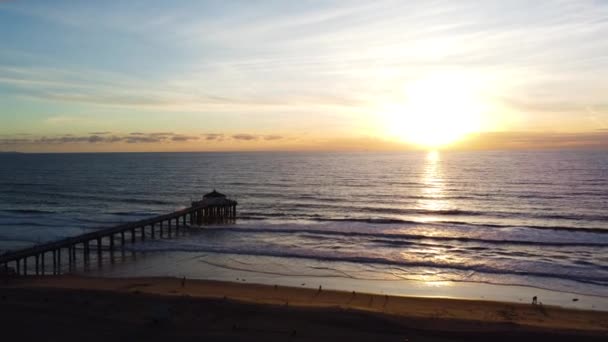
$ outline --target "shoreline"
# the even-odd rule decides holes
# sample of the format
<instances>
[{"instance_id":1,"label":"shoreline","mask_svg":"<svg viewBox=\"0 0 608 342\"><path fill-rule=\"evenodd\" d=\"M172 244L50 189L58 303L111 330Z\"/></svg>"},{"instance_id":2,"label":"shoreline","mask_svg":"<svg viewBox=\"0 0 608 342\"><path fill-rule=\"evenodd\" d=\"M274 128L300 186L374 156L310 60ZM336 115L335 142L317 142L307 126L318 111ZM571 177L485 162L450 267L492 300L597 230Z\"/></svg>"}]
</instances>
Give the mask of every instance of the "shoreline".
<instances>
[{"instance_id":1,"label":"shoreline","mask_svg":"<svg viewBox=\"0 0 608 342\"><path fill-rule=\"evenodd\" d=\"M186 279L182 287L183 279L166 277L126 278L98 278L69 275L57 276L17 278L0 286L4 293L8 291L61 291L67 295L86 292L99 292L129 298L139 295L158 296L165 298L186 298L190 300L221 300L246 305L253 305L259 310L265 311L269 307L288 307L292 310L317 310L322 315L335 315L335 311L357 312L382 318L424 331L479 333L541 334L571 335L608 338L608 312L570 309L554 306L496 302L491 301L399 296L330 290L277 286L209 280Z\"/></svg>"},{"instance_id":2,"label":"shoreline","mask_svg":"<svg viewBox=\"0 0 608 342\"><path fill-rule=\"evenodd\" d=\"M527 304L531 302L532 297L537 296L543 304L575 309L608 311L608 297L583 294L515 284L499 284L465 281L428 281L408 279L365 279L349 277L342 277L334 271L320 271L311 268L327 266L321 263L312 265L307 262L290 262L288 270L283 267L287 264L280 258L253 258L241 259L239 255L209 253L204 254L188 252L136 252L136 259L126 259L121 262L104 262L104 269L93 269L79 275L107 278L148 278L169 277L236 282L309 288L316 289L320 284L324 288L338 290L364 292L393 296L441 298L447 298ZM236 267L230 267L227 263L234 263L239 261L247 263ZM243 265L247 265L250 269L244 269ZM267 269L272 268L274 273Z\"/></svg>"}]
</instances>

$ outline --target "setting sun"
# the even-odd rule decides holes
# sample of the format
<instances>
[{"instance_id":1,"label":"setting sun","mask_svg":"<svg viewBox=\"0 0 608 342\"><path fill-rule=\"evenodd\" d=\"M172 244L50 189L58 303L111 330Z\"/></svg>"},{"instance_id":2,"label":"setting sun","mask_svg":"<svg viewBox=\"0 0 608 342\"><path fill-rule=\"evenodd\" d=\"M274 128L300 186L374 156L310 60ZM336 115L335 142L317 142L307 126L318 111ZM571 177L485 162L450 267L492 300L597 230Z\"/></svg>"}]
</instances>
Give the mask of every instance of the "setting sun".
<instances>
[{"instance_id":1,"label":"setting sun","mask_svg":"<svg viewBox=\"0 0 608 342\"><path fill-rule=\"evenodd\" d=\"M422 147L433 148L441 147L457 141L467 134L479 131L481 127L481 118L484 106L479 97L477 85L469 79L460 75L440 75L426 78L413 83L405 88L405 95L403 103L391 105L386 112L386 121L388 133L398 139L418 145Z\"/></svg>"}]
</instances>

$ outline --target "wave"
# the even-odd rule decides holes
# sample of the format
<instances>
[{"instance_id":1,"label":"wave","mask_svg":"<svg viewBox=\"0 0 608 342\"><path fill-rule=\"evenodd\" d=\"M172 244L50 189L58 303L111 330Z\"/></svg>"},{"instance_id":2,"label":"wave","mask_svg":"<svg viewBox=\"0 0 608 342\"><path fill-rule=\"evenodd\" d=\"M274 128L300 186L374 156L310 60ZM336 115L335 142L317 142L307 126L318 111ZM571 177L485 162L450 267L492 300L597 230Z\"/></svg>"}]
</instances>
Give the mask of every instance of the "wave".
<instances>
[{"instance_id":1,"label":"wave","mask_svg":"<svg viewBox=\"0 0 608 342\"><path fill-rule=\"evenodd\" d=\"M567 231L571 232L588 233L608 233L608 228L602 228L596 227L588 228L559 226L537 225L518 225L498 224L476 223L472 223L456 221L438 221L431 224L447 224L462 225L478 227L486 227L503 229L524 228L529 229L544 230Z\"/></svg>"},{"instance_id":2,"label":"wave","mask_svg":"<svg viewBox=\"0 0 608 342\"><path fill-rule=\"evenodd\" d=\"M364 199L359 199L355 197L342 197L318 195L303 195L296 193L287 193L271 191L248 191L238 194L246 198L282 200L309 200L318 203L329 204L338 202L351 203L362 203L385 202L389 201L394 204L399 204L412 203L408 200L432 200L437 199L435 196L407 194L379 193L371 194ZM595 198L608 198L604 191L600 190L593 191L580 191L564 193L559 192L551 193L539 192L541 193L530 193L522 191L518 191L494 193L478 193L470 192L459 194L445 194L440 198L443 200L481 200L484 202L509 201L521 199L535 199L548 200L571 199L575 197L585 197L592 196ZM368 185L363 185L360 187L368 187ZM356 186L348 186L352 188Z\"/></svg>"},{"instance_id":3,"label":"wave","mask_svg":"<svg viewBox=\"0 0 608 342\"><path fill-rule=\"evenodd\" d=\"M312 218L316 221L339 222L357 222L375 224L420 224L424 222L422 222L411 220L398 219L384 218L363 218L359 219L355 218L348 218L342 219L334 218L336 219L331 218L327 219L323 218Z\"/></svg>"},{"instance_id":4,"label":"wave","mask_svg":"<svg viewBox=\"0 0 608 342\"><path fill-rule=\"evenodd\" d=\"M286 213L267 213L261 214L249 213L241 214L238 215L238 219L243 220L266 220L270 218L284 218L303 219L320 222L360 222L364 223L393 224L406 223L415 224L422 223L417 221L400 219L380 218L325 218L318 214L310 214L306 215Z\"/></svg>"},{"instance_id":5,"label":"wave","mask_svg":"<svg viewBox=\"0 0 608 342\"><path fill-rule=\"evenodd\" d=\"M117 212L110 212L107 214L118 216L127 216L140 217L144 217L158 215L158 213L146 212L134 212L124 211L121 211Z\"/></svg>"},{"instance_id":6,"label":"wave","mask_svg":"<svg viewBox=\"0 0 608 342\"><path fill-rule=\"evenodd\" d=\"M554 185L554 184L550 182L534 181L507 181L503 184L512 185Z\"/></svg>"},{"instance_id":7,"label":"wave","mask_svg":"<svg viewBox=\"0 0 608 342\"><path fill-rule=\"evenodd\" d=\"M240 198L254 199L258 201L262 199L267 200L279 201L284 200L290 201L295 206L303 206L314 205L331 206L337 203L354 204L384 203L389 202L394 205L408 205L412 204L412 200L436 200L435 196L407 194L374 194L364 199L360 199L352 196L345 196L341 197L337 196L303 194L297 193L290 193L254 191L250 192L243 192L239 194ZM468 193L470 194L448 195L441 196L441 200L482 200L486 202L499 200L495 194ZM297 201L311 201L314 203L306 202L294 202Z\"/></svg>"},{"instance_id":8,"label":"wave","mask_svg":"<svg viewBox=\"0 0 608 342\"><path fill-rule=\"evenodd\" d=\"M603 222L608 221L608 215L591 215L573 214L569 214L565 215L561 214L542 214L536 216L549 219L568 220L579 220L594 221L598 221Z\"/></svg>"},{"instance_id":9,"label":"wave","mask_svg":"<svg viewBox=\"0 0 608 342\"><path fill-rule=\"evenodd\" d=\"M13 183L9 182L0 182L0 186L11 186L15 187L20 186L29 186L44 187L51 186L51 184L45 183L38 183L18 182Z\"/></svg>"},{"instance_id":10,"label":"wave","mask_svg":"<svg viewBox=\"0 0 608 342\"><path fill-rule=\"evenodd\" d=\"M524 199L561 199L565 197L566 196L554 195L550 195L532 194L523 194L519 195L514 195L513 197Z\"/></svg>"},{"instance_id":11,"label":"wave","mask_svg":"<svg viewBox=\"0 0 608 342\"><path fill-rule=\"evenodd\" d=\"M439 210L415 208L387 207L354 205L348 205L348 203L291 203L283 207L286 211L290 211L293 217L297 213L307 214L301 212L316 210L323 211L330 210L344 212L366 213L380 215L384 214L406 216L461 216L478 217L482 216L502 219L503 218L543 219L548 220L566 220L579 222L583 221L594 222L604 222L608 221L608 215L602 214L593 214L571 213L560 214L537 212L531 211L527 212L517 211L505 211L450 209ZM264 212L249 212L246 211L242 214L261 216L269 214Z\"/></svg>"},{"instance_id":12,"label":"wave","mask_svg":"<svg viewBox=\"0 0 608 342\"><path fill-rule=\"evenodd\" d=\"M561 247L599 247L608 248L608 243L594 242L560 242L538 241L515 240L501 239L489 239L462 237L438 236L431 236L416 234L404 234L365 232L328 230L304 228L259 228L217 227L209 228L214 231L227 231L247 233L283 233L292 234L296 233L305 234L312 234L338 236L356 236L377 238L375 242L380 242L394 245L407 244L406 240L423 240L452 241L510 245L548 246Z\"/></svg>"},{"instance_id":13,"label":"wave","mask_svg":"<svg viewBox=\"0 0 608 342\"><path fill-rule=\"evenodd\" d=\"M59 224L53 223L47 223L43 221L37 221L39 222L33 221L19 221L15 222L0 222L0 226L14 226L25 227L29 226L44 227L50 227L57 228Z\"/></svg>"},{"instance_id":14,"label":"wave","mask_svg":"<svg viewBox=\"0 0 608 342\"><path fill-rule=\"evenodd\" d=\"M394 260L374 257L348 256L313 255L290 252L278 251L274 251L266 249L257 250L195 246L165 247L148 244L148 245L131 246L126 249L137 251L160 252L199 252L228 254L292 258L334 262L342 262L360 264L371 264L389 266L414 267L447 269L477 273L505 275L530 276L557 279L564 279L585 284L590 284L604 286L608 286L608 277L599 276L579 275L575 277L565 274L560 274L538 271L525 271L501 269L480 264L468 265L445 263L414 261L416 262L410 262L403 260Z\"/></svg>"},{"instance_id":15,"label":"wave","mask_svg":"<svg viewBox=\"0 0 608 342\"><path fill-rule=\"evenodd\" d=\"M19 214L56 214L56 212L52 211L43 210L31 209L2 209L0 212L12 213Z\"/></svg>"},{"instance_id":16,"label":"wave","mask_svg":"<svg viewBox=\"0 0 608 342\"><path fill-rule=\"evenodd\" d=\"M299 204L292 209L306 208L307 209L324 209L331 208L346 212L367 212L379 214L418 215L441 216L478 216L487 215L487 213L476 211L456 209L437 210L417 209L389 208L365 207L333 206L310 204ZM301 216L302 214L289 213L263 212L249 212L245 211L240 213L240 215L263 216Z\"/></svg>"},{"instance_id":17,"label":"wave","mask_svg":"<svg viewBox=\"0 0 608 342\"><path fill-rule=\"evenodd\" d=\"M260 213L246 212L239 214L238 219L245 220L249 220L262 221L271 218L286 218L301 219L320 222L354 222L374 224L386 224L427 225L438 226L453 225L477 227L506 229L521 228L543 230L550 230L595 233L608 233L608 228L593 227L587 228L562 226L540 225L517 225L486 223L479 223L447 220L430 222L393 218L329 218L321 217L317 214L304 215L300 214L284 213Z\"/></svg>"},{"instance_id":18,"label":"wave","mask_svg":"<svg viewBox=\"0 0 608 342\"><path fill-rule=\"evenodd\" d=\"M253 272L263 274L267 274L281 276L293 276L324 278L328 276L324 275L318 275L305 273L301 274L295 274L292 272L283 272L272 270L265 270L257 269L254 271L248 267L239 267L217 262L212 262L201 257L200 262L217 267L231 270ZM473 283L494 285L507 286L524 286L544 290L555 291L555 287L537 285L530 283L524 282L481 280L463 279L450 278L444 280L457 283ZM364 277L352 275L337 268L325 267L319 267L311 266L312 269L324 269L334 271L338 273L331 276L332 277L363 280L379 280L375 277ZM587 296L588 295L602 297L608 297L607 295L596 293L585 293L570 288L561 291L568 293ZM406 280L418 282L427 282L427 280L422 279L409 275L400 275L397 277L401 280ZM394 268L400 270L404 270L401 268ZM231 260L233 261L240 262L236 260Z\"/></svg>"},{"instance_id":19,"label":"wave","mask_svg":"<svg viewBox=\"0 0 608 342\"><path fill-rule=\"evenodd\" d=\"M124 203L143 204L162 205L175 204L172 202L156 199L152 199L132 198L126 197L106 196L81 194L70 193L54 192L32 191L15 191L9 190L4 193L12 193L18 195L24 195L34 197L42 197L59 198L67 200L86 200L106 202L110 201Z\"/></svg>"},{"instance_id":20,"label":"wave","mask_svg":"<svg viewBox=\"0 0 608 342\"><path fill-rule=\"evenodd\" d=\"M118 225L123 224L126 222L119 220L115 219L117 218L107 219L96 219L88 217L75 217L74 220L88 225L95 224L97 229L102 229Z\"/></svg>"},{"instance_id":21,"label":"wave","mask_svg":"<svg viewBox=\"0 0 608 342\"><path fill-rule=\"evenodd\" d=\"M294 204L294 208L315 209L325 209L330 208L339 210L343 210L361 212L367 212L391 214L400 214L404 215L409 214L427 215L450 216L474 216L487 215L488 213L479 211L455 209L437 210L424 209L406 208L375 207L361 206L351 206L335 204L322 204L302 203Z\"/></svg>"}]
</instances>

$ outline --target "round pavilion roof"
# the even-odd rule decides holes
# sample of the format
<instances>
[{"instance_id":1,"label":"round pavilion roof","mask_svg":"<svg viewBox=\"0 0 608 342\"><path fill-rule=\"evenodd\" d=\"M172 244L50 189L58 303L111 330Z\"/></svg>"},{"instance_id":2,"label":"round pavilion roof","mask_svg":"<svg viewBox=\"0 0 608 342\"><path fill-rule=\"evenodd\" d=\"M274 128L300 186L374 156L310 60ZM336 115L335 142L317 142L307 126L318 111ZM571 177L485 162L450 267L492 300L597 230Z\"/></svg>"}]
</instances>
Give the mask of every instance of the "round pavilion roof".
<instances>
[{"instance_id":1,"label":"round pavilion roof","mask_svg":"<svg viewBox=\"0 0 608 342\"><path fill-rule=\"evenodd\" d=\"M227 196L223 194L218 192L214 189L213 191L204 195L203 198L224 198Z\"/></svg>"}]
</instances>

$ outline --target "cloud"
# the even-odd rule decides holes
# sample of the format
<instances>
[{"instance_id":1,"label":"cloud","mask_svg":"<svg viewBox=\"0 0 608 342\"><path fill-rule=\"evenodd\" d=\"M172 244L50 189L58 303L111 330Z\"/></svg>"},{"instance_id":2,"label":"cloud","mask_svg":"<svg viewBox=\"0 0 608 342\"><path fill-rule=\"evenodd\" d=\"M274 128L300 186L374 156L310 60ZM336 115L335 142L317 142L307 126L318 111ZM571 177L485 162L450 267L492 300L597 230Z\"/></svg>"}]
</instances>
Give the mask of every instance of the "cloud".
<instances>
[{"instance_id":1,"label":"cloud","mask_svg":"<svg viewBox=\"0 0 608 342\"><path fill-rule=\"evenodd\" d=\"M199 140L199 137L193 136L178 135L174 135L171 139L172 141L177 142L183 142L195 140Z\"/></svg>"},{"instance_id":2,"label":"cloud","mask_svg":"<svg viewBox=\"0 0 608 342\"><path fill-rule=\"evenodd\" d=\"M0 139L0 145L38 145L42 144L46 145L67 144L110 144L117 143L140 144L160 143L183 142L198 140L200 137L180 134L176 134L168 132L155 132L151 133L133 132L126 135L110 135L110 132L97 132L87 135L79 136L68 134L50 137L45 136L36 138L8 138Z\"/></svg>"},{"instance_id":3,"label":"cloud","mask_svg":"<svg viewBox=\"0 0 608 342\"><path fill-rule=\"evenodd\" d=\"M0 140L0 145L16 145L32 143L30 139L10 138L3 138L1 139Z\"/></svg>"},{"instance_id":4,"label":"cloud","mask_svg":"<svg viewBox=\"0 0 608 342\"><path fill-rule=\"evenodd\" d=\"M124 138L119 136L109 136L111 137L106 137L105 140L106 143L113 143L120 142L124 140Z\"/></svg>"},{"instance_id":5,"label":"cloud","mask_svg":"<svg viewBox=\"0 0 608 342\"><path fill-rule=\"evenodd\" d=\"M58 136L24 137L15 135L0 139L0 145L31 145L44 144L48 145L69 144L111 144L116 143L139 144L168 143L176 143L193 142L201 139L211 142L221 142L230 139L238 141L275 141L285 138L280 135L260 135L244 133L236 134L230 136L223 133L209 133L198 135L179 134L171 132L132 132L125 134L112 134L111 132L101 131L99 132L93 132L88 135L78 135L66 134Z\"/></svg>"},{"instance_id":6,"label":"cloud","mask_svg":"<svg viewBox=\"0 0 608 342\"><path fill-rule=\"evenodd\" d=\"M561 149L591 148L608 149L608 131L595 131L593 132L569 133L529 132L490 132L471 135L466 139L454 146L457 149Z\"/></svg>"},{"instance_id":7,"label":"cloud","mask_svg":"<svg viewBox=\"0 0 608 342\"><path fill-rule=\"evenodd\" d=\"M216 133L209 133L207 134L203 134L202 136L208 141L223 141L225 137L225 135L224 134Z\"/></svg>"},{"instance_id":8,"label":"cloud","mask_svg":"<svg viewBox=\"0 0 608 342\"><path fill-rule=\"evenodd\" d=\"M57 144L78 143L83 143L95 141L95 136L82 136L80 137L69 135L58 137L43 137L39 139L33 141L34 143L43 144Z\"/></svg>"},{"instance_id":9,"label":"cloud","mask_svg":"<svg viewBox=\"0 0 608 342\"><path fill-rule=\"evenodd\" d=\"M537 113L541 113L545 112L552 113L580 113L581 111L602 112L608 112L608 103L599 101L594 103L580 102L574 101L572 95L568 100L562 101L551 99L532 99L510 98L502 97L502 102L508 106L519 110Z\"/></svg>"},{"instance_id":10,"label":"cloud","mask_svg":"<svg viewBox=\"0 0 608 342\"><path fill-rule=\"evenodd\" d=\"M89 135L88 142L91 143L95 143L104 142L105 140L105 138L99 135L91 135L90 137Z\"/></svg>"},{"instance_id":11,"label":"cloud","mask_svg":"<svg viewBox=\"0 0 608 342\"><path fill-rule=\"evenodd\" d=\"M220 133L210 133L198 135L176 134L167 135L156 133L98 135L69 135L36 137L6 136L0 139L0 147L8 147L12 150L33 151L61 151L74 150L82 151L117 150L110 144L127 144L134 147L120 147L121 150L190 150L196 151L207 150L233 150L243 148L257 150L261 149L339 151L402 151L416 149L416 147L402 142L374 136L331 137L325 138L304 136L288 137L277 135L260 135L244 133L231 135ZM488 132L469 135L465 140L445 148L447 150L519 150L542 149L608 149L608 129L604 128L590 132L575 133L545 132ZM231 141L251 143L247 145L231 145ZM277 141L283 139L280 144L265 144L264 141ZM207 144L196 142L200 140L208 142ZM219 143L227 141L226 145Z\"/></svg>"},{"instance_id":12,"label":"cloud","mask_svg":"<svg viewBox=\"0 0 608 342\"><path fill-rule=\"evenodd\" d=\"M265 135L247 134L243 133L241 134L236 134L231 136L231 138L235 140L250 141L263 140L268 141L282 140L284 137L280 135L270 134L272 135Z\"/></svg>"},{"instance_id":13,"label":"cloud","mask_svg":"<svg viewBox=\"0 0 608 342\"><path fill-rule=\"evenodd\" d=\"M263 139L266 140L278 140L283 139L283 137L279 135L267 135L263 136Z\"/></svg>"},{"instance_id":14,"label":"cloud","mask_svg":"<svg viewBox=\"0 0 608 342\"><path fill-rule=\"evenodd\" d=\"M76 116L53 116L55 117L50 117L44 121L49 124L58 125L64 125L82 123L86 123L92 121L89 118Z\"/></svg>"},{"instance_id":15,"label":"cloud","mask_svg":"<svg viewBox=\"0 0 608 342\"><path fill-rule=\"evenodd\" d=\"M147 143L157 143L161 142L166 139L164 137L150 136L137 136L135 137L128 137L124 140L125 142L130 144Z\"/></svg>"},{"instance_id":16,"label":"cloud","mask_svg":"<svg viewBox=\"0 0 608 342\"><path fill-rule=\"evenodd\" d=\"M234 134L236 135L232 135L232 138L236 140L241 140L248 141L257 140L258 138L258 136L251 134Z\"/></svg>"}]
</instances>

